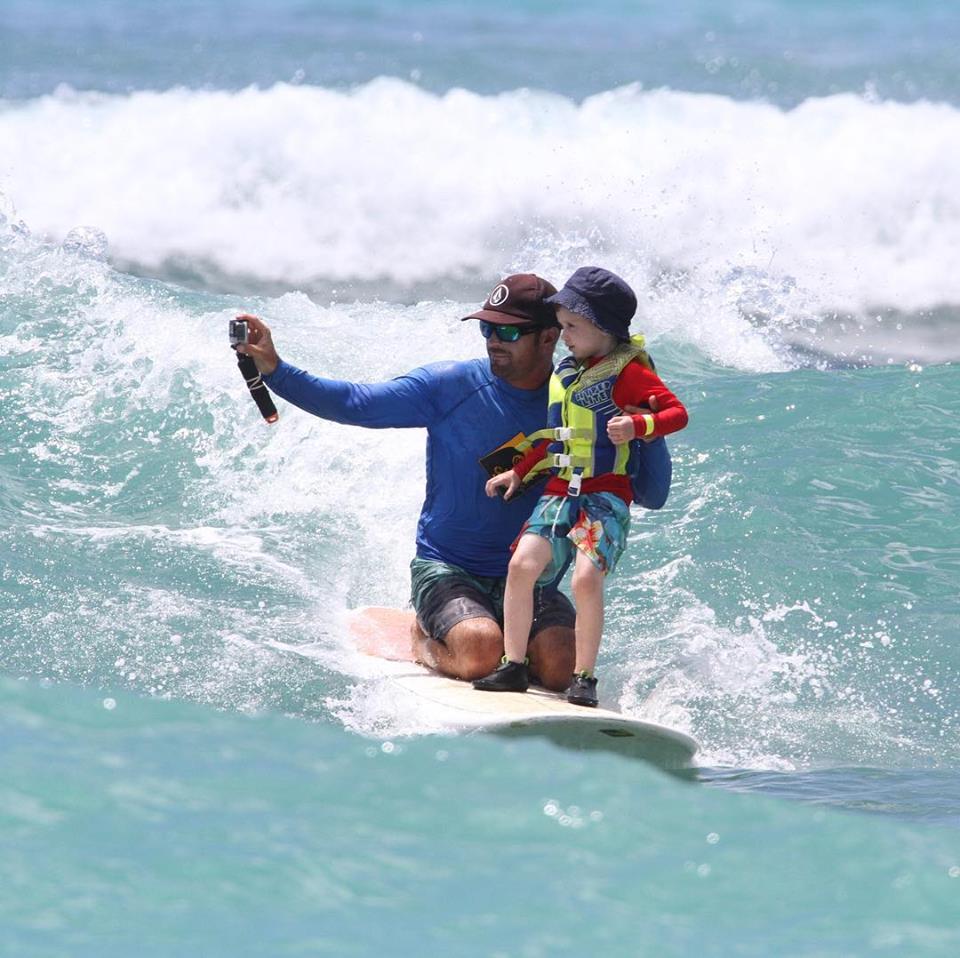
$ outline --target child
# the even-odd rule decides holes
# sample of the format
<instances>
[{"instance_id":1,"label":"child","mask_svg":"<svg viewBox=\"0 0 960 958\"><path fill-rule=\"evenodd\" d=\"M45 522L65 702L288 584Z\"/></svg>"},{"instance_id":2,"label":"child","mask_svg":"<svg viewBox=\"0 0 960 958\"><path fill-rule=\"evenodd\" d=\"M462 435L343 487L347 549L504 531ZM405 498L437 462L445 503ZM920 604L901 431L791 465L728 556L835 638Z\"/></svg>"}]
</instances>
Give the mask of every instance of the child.
<instances>
[{"instance_id":1,"label":"child","mask_svg":"<svg viewBox=\"0 0 960 958\"><path fill-rule=\"evenodd\" d=\"M575 555L572 586L576 607L576 667L566 700L583 706L597 706L595 665L602 633L604 577L613 570L625 547L630 522L631 486L626 467L632 438L654 438L680 430L688 423L685 407L658 377L639 337L630 338L628 330L637 305L633 291L619 276L598 267L579 268L560 291L544 300L555 305L564 343L572 355L559 364L550 382L548 429L530 438L537 440L514 469L491 478L485 486L488 497L502 489L507 500L517 492L525 476L548 467L554 471L514 546L504 594L504 657L498 670L472 684L478 689L489 691L526 691L529 683L525 649L533 617L534 584L557 580ZM624 406L649 406L657 412L625 416Z\"/></svg>"}]
</instances>

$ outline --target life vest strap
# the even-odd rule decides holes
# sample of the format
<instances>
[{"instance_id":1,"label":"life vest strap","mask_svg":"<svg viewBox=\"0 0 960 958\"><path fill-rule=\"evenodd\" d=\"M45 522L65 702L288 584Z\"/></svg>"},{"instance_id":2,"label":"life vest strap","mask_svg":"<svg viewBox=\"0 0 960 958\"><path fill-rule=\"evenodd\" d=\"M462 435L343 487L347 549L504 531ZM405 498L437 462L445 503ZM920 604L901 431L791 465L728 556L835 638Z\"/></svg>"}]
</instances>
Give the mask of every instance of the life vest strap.
<instances>
[{"instance_id":1,"label":"life vest strap","mask_svg":"<svg viewBox=\"0 0 960 958\"><path fill-rule=\"evenodd\" d=\"M592 440L593 434L592 429L568 427L544 428L532 433L517 447L522 451L534 443L541 440L549 440L553 442L561 442L575 440Z\"/></svg>"},{"instance_id":2,"label":"life vest strap","mask_svg":"<svg viewBox=\"0 0 960 958\"><path fill-rule=\"evenodd\" d=\"M556 468L567 469L565 468L582 469L591 466L593 461L591 457L576 456L572 456L568 454L558 453L547 457L547 460L552 460L551 465Z\"/></svg>"},{"instance_id":3,"label":"life vest strap","mask_svg":"<svg viewBox=\"0 0 960 958\"><path fill-rule=\"evenodd\" d=\"M592 467L592 458L588 457L572 456L565 454L549 454L534 465L527 473L525 477L525 482L538 473L545 470L554 468L561 469L568 468L581 471Z\"/></svg>"}]
</instances>

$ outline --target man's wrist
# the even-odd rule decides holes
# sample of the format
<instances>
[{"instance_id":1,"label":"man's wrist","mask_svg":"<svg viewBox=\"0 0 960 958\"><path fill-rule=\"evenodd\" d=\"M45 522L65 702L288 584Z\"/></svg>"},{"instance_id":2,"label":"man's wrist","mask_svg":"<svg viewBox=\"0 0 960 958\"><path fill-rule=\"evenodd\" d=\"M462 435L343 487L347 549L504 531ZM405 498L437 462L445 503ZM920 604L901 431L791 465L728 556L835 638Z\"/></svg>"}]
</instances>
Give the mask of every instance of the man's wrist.
<instances>
[{"instance_id":1,"label":"man's wrist","mask_svg":"<svg viewBox=\"0 0 960 958\"><path fill-rule=\"evenodd\" d=\"M261 376L265 378L273 376L280 368L283 363L281 358L277 357L276 361L273 365L272 369L268 371L261 369Z\"/></svg>"}]
</instances>

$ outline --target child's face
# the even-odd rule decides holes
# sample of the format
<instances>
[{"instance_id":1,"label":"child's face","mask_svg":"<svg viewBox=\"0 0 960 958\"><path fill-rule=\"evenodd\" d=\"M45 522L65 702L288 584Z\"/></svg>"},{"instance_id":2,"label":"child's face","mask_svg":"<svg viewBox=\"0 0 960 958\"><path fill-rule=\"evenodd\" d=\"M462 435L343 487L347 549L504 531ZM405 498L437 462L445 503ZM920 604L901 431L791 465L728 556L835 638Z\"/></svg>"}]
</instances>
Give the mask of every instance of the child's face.
<instances>
[{"instance_id":1,"label":"child's face","mask_svg":"<svg viewBox=\"0 0 960 958\"><path fill-rule=\"evenodd\" d=\"M602 330L585 317L561 306L557 310L557 320L561 328L561 337L564 344L579 362L595 356L604 356L616 346L616 338Z\"/></svg>"}]
</instances>

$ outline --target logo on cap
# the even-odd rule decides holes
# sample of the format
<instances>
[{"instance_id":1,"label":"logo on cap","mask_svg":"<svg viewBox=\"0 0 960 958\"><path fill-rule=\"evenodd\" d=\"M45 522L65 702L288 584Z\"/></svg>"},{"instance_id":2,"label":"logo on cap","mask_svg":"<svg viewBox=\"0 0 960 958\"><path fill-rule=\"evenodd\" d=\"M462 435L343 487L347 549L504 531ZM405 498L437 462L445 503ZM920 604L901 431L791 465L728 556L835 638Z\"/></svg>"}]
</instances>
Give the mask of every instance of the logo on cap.
<instances>
[{"instance_id":1,"label":"logo on cap","mask_svg":"<svg viewBox=\"0 0 960 958\"><path fill-rule=\"evenodd\" d=\"M492 307L497 307L505 303L509 296L509 290L507 286L501 283L493 289L488 298L488 304Z\"/></svg>"}]
</instances>

